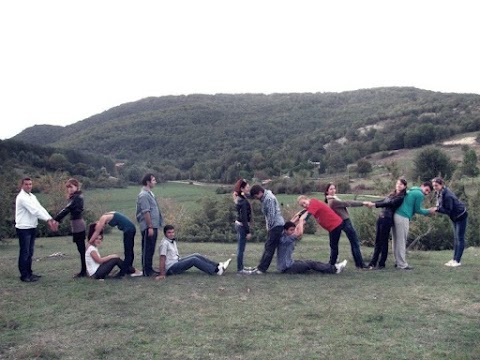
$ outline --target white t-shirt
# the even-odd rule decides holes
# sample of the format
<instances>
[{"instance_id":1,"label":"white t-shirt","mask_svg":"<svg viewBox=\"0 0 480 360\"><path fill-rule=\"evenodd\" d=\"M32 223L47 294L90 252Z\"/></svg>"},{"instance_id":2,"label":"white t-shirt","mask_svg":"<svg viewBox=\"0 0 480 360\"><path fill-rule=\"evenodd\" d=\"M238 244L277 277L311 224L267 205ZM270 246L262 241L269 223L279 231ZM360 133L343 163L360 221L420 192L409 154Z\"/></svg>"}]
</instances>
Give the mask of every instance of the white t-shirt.
<instances>
[{"instance_id":1,"label":"white t-shirt","mask_svg":"<svg viewBox=\"0 0 480 360\"><path fill-rule=\"evenodd\" d=\"M97 248L97 247L94 246L90 244L86 251L85 256L87 272L88 272L89 276L91 276L95 274L100 265L100 264L96 262L93 258L91 254L92 252L96 252L99 257L100 255Z\"/></svg>"},{"instance_id":2,"label":"white t-shirt","mask_svg":"<svg viewBox=\"0 0 480 360\"><path fill-rule=\"evenodd\" d=\"M166 256L166 262L165 266L167 271L173 265L178 262L179 258L178 250L176 245L176 241L169 240L168 238L164 237L161 241L160 245L159 246L159 253L160 257L162 255Z\"/></svg>"}]
</instances>

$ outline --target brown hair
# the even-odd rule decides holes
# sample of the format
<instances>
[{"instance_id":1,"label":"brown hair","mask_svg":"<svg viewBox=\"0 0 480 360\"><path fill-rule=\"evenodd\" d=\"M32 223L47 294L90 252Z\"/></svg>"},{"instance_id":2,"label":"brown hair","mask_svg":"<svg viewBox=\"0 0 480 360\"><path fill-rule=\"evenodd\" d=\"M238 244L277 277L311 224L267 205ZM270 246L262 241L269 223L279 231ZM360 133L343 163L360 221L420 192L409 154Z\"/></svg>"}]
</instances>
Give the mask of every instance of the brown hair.
<instances>
[{"instance_id":1,"label":"brown hair","mask_svg":"<svg viewBox=\"0 0 480 360\"><path fill-rule=\"evenodd\" d=\"M247 181L244 179L239 179L235 184L234 188L234 192L236 192L239 196L241 193L241 189L247 185Z\"/></svg>"},{"instance_id":2,"label":"brown hair","mask_svg":"<svg viewBox=\"0 0 480 360\"><path fill-rule=\"evenodd\" d=\"M70 184L78 188L76 189L79 190L80 190L80 184L78 180L74 178L71 178L67 180L66 183L68 185Z\"/></svg>"}]
</instances>

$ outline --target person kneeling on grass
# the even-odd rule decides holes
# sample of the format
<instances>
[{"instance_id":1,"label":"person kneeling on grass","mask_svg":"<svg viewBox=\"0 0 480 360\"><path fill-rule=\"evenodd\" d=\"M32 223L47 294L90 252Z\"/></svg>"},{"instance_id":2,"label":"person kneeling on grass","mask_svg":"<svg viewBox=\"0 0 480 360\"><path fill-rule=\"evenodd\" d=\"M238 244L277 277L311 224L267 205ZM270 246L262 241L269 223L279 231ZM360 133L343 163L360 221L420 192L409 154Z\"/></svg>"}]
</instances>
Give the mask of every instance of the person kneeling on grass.
<instances>
[{"instance_id":1,"label":"person kneeling on grass","mask_svg":"<svg viewBox=\"0 0 480 360\"><path fill-rule=\"evenodd\" d=\"M175 229L173 225L166 225L163 230L164 236L159 246L160 262L159 269L161 274L156 277L156 280L160 280L165 279L167 275L175 275L180 274L193 267L195 267L204 272L211 275L223 275L232 259L228 259L227 261L218 263L211 260L199 254L194 254L184 257L180 257L177 247L175 235Z\"/></svg>"},{"instance_id":2,"label":"person kneeling on grass","mask_svg":"<svg viewBox=\"0 0 480 360\"><path fill-rule=\"evenodd\" d=\"M86 262L87 272L90 277L96 279L102 280L106 278L111 272L115 266L119 266L120 272L124 266L123 262L117 254L113 254L103 257L101 257L98 250L98 246L102 243L103 237L103 231L99 232L93 239L92 237L95 231L96 223L89 224L89 229L88 238L92 239L93 243L89 243L85 256Z\"/></svg>"},{"instance_id":3,"label":"person kneeling on grass","mask_svg":"<svg viewBox=\"0 0 480 360\"><path fill-rule=\"evenodd\" d=\"M324 263L311 260L293 260L293 254L295 246L295 241L299 240L303 235L305 218L309 215L308 212L304 212L299 218L296 214L297 225L292 221L287 221L284 226L284 231L281 238L277 252L277 270L283 273L296 274L305 273L311 270L323 273L328 273L332 274L339 273L344 269L348 261L346 260L334 265Z\"/></svg>"}]
</instances>

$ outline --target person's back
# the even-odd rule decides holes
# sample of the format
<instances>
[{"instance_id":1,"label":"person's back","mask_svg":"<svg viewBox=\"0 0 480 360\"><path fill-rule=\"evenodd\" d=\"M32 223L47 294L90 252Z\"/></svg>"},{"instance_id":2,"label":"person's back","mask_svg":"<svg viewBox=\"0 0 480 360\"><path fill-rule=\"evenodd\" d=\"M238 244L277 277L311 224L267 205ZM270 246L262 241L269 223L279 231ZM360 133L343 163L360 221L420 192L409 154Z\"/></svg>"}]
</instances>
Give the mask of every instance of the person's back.
<instances>
[{"instance_id":1,"label":"person's back","mask_svg":"<svg viewBox=\"0 0 480 360\"><path fill-rule=\"evenodd\" d=\"M413 187L408 190L407 194L404 198L402 203L395 213L410 220L411 220L414 214L417 213L424 215L429 215L429 211L426 209L422 209L421 206L424 200L425 196L420 187Z\"/></svg>"},{"instance_id":2,"label":"person's back","mask_svg":"<svg viewBox=\"0 0 480 360\"><path fill-rule=\"evenodd\" d=\"M284 233L281 238L279 244L277 251L277 270L282 272L289 268L294 262L293 258L293 254L295 247L295 242L298 238L294 235L288 235Z\"/></svg>"},{"instance_id":3,"label":"person's back","mask_svg":"<svg viewBox=\"0 0 480 360\"><path fill-rule=\"evenodd\" d=\"M316 220L317 220L318 224L328 231L332 231L333 230L342 224L342 220L340 216L326 204L318 200L319 199L312 198L309 205L307 209L308 212L313 215Z\"/></svg>"}]
</instances>

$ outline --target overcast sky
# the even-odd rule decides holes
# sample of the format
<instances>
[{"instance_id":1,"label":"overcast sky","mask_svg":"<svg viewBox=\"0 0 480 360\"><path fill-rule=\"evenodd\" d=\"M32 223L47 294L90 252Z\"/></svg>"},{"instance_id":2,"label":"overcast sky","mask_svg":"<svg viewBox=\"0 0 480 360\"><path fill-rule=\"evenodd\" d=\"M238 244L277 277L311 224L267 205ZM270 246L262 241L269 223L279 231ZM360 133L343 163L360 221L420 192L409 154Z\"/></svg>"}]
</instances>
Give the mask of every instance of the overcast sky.
<instances>
[{"instance_id":1,"label":"overcast sky","mask_svg":"<svg viewBox=\"0 0 480 360\"><path fill-rule=\"evenodd\" d=\"M28 127L41 124L68 125L126 102L135 101L145 97L183 94L321 92L337 92L383 86L412 86L433 91L480 94L479 3L473 0L414 0L393 1L351 0L321 1L244 0L240 1L178 0L160 1L124 0L7 0L0 3L0 139L10 138Z\"/></svg>"}]
</instances>

